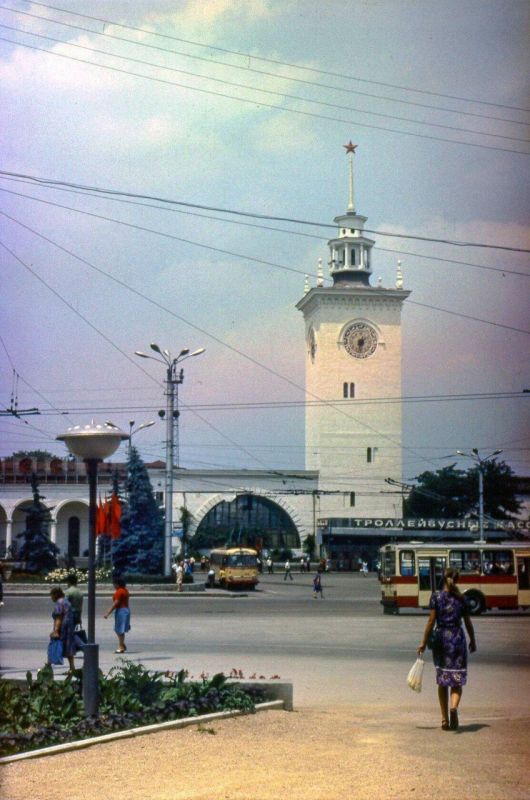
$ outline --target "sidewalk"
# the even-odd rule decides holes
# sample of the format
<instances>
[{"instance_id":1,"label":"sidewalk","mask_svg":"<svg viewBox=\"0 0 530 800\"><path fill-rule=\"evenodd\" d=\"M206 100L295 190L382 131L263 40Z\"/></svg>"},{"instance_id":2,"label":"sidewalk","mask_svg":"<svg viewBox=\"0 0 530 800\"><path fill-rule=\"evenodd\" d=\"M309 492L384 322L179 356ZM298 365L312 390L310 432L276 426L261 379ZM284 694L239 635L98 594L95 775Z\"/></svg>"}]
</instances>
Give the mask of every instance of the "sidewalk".
<instances>
[{"instance_id":1,"label":"sidewalk","mask_svg":"<svg viewBox=\"0 0 530 800\"><path fill-rule=\"evenodd\" d=\"M70 800L115 800L120 796L132 800L306 800L367 800L438 799L447 796L469 800L522 800L528 796L528 716L510 720L499 716L473 716L473 709L467 708L458 733L440 731L436 713L426 719L422 713L385 708L343 706L331 708L304 708L295 712L270 711L220 722L101 745L77 752L4 766L1 773L4 800L57 800L58 787L63 787Z\"/></svg>"}]
</instances>

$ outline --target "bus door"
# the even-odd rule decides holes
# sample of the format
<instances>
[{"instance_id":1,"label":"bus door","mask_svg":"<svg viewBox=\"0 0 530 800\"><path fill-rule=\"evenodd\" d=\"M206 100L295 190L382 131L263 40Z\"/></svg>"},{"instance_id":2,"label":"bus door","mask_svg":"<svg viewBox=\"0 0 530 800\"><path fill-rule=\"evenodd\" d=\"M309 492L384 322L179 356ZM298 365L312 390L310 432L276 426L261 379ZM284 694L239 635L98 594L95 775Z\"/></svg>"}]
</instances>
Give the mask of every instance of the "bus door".
<instances>
[{"instance_id":1,"label":"bus door","mask_svg":"<svg viewBox=\"0 0 530 800\"><path fill-rule=\"evenodd\" d=\"M429 602L432 592L440 589L442 584L443 572L447 565L447 560L446 556L435 555L418 555L418 607L429 607Z\"/></svg>"},{"instance_id":2,"label":"bus door","mask_svg":"<svg viewBox=\"0 0 530 800\"><path fill-rule=\"evenodd\" d=\"M518 583L518 606L530 606L530 556L526 555L516 555L516 563Z\"/></svg>"}]
</instances>

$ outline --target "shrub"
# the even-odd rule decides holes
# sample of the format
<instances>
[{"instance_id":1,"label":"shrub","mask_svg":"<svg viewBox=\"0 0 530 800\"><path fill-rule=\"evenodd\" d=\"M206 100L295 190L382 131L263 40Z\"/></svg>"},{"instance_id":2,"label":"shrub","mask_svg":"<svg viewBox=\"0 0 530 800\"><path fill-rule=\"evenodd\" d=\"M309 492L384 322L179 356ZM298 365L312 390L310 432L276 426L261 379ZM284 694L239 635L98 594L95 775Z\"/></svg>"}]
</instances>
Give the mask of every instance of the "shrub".
<instances>
[{"instance_id":1,"label":"shrub","mask_svg":"<svg viewBox=\"0 0 530 800\"><path fill-rule=\"evenodd\" d=\"M187 673L183 670L177 673L151 672L141 665L122 659L122 665L114 668L106 675L100 674L100 712L97 718L84 718L82 702L82 670L76 670L63 681L55 681L52 668L48 665L39 670L35 681L28 671L24 688L0 677L0 706L2 710L2 721L0 729L0 757L59 743L68 742L132 727L218 711L237 709L253 712L255 703L264 701L264 692L259 689L245 690L238 684L227 684L225 675L220 673L209 679L205 676L199 681L186 681Z\"/></svg>"}]
</instances>

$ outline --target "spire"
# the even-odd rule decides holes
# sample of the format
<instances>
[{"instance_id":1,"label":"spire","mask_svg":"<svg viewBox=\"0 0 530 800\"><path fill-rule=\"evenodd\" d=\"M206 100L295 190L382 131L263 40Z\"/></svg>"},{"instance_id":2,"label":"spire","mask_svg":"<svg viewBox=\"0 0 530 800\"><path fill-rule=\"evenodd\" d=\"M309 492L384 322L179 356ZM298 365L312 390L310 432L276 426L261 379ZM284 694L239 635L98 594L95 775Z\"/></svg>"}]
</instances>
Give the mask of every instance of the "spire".
<instances>
[{"instance_id":1,"label":"spire","mask_svg":"<svg viewBox=\"0 0 530 800\"><path fill-rule=\"evenodd\" d=\"M401 268L401 264L402 264L401 260L397 260L396 282L396 288L398 289L402 289L403 287L403 274Z\"/></svg>"},{"instance_id":2,"label":"spire","mask_svg":"<svg viewBox=\"0 0 530 800\"><path fill-rule=\"evenodd\" d=\"M342 146L345 148L349 158L349 198L347 210L348 213L355 213L354 189L353 172L353 155L358 145L354 145L350 139L349 144Z\"/></svg>"},{"instance_id":3,"label":"spire","mask_svg":"<svg viewBox=\"0 0 530 800\"><path fill-rule=\"evenodd\" d=\"M309 278L308 274L305 274L304 283L304 294L306 294L310 291L309 282Z\"/></svg>"}]
</instances>

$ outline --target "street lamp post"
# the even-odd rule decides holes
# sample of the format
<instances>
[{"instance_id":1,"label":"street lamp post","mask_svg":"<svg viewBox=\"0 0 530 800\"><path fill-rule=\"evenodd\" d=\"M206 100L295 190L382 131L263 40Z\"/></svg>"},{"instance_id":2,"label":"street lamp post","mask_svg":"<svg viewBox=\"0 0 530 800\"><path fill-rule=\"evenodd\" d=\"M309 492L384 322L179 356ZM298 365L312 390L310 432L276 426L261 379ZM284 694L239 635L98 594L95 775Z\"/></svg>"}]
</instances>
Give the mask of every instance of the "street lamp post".
<instances>
[{"instance_id":1,"label":"street lamp post","mask_svg":"<svg viewBox=\"0 0 530 800\"><path fill-rule=\"evenodd\" d=\"M484 534L484 467L487 462L503 452L500 450L496 450L487 456L481 457L477 449L473 447L471 453L467 453L462 451L457 450L457 455L472 459L477 464L478 472L479 498L479 541L482 545L485 541Z\"/></svg>"},{"instance_id":2,"label":"street lamp post","mask_svg":"<svg viewBox=\"0 0 530 800\"><path fill-rule=\"evenodd\" d=\"M115 452L122 440L128 439L128 435L114 426L95 424L88 425L69 428L66 433L56 436L57 440L64 441L71 454L84 460L87 472L89 488L88 589L88 610L87 643L83 648L83 698L86 716L96 716L98 711L98 676L99 646L95 642L95 601L96 593L95 570L95 536L97 480L98 464Z\"/></svg>"},{"instance_id":3,"label":"street lamp post","mask_svg":"<svg viewBox=\"0 0 530 800\"><path fill-rule=\"evenodd\" d=\"M183 382L183 372L181 368L177 375L177 365L186 359L197 356L205 352L205 348L200 348L191 353L188 348L182 349L177 357L173 358L167 349L161 350L157 343L151 343L150 348L160 357L155 357L139 351L134 351L137 356L154 360L165 365L166 369L166 396L167 400L166 413L166 459L165 482L165 534L164 557L164 575L168 577L171 573L171 547L173 531L173 476L175 441L175 419L178 423L178 411L175 407L175 400L178 395L178 385Z\"/></svg>"}]
</instances>

